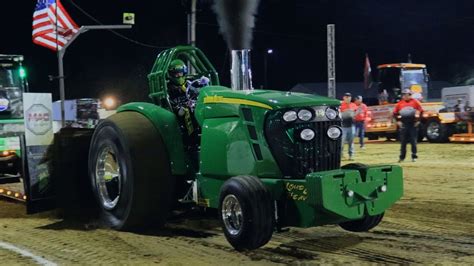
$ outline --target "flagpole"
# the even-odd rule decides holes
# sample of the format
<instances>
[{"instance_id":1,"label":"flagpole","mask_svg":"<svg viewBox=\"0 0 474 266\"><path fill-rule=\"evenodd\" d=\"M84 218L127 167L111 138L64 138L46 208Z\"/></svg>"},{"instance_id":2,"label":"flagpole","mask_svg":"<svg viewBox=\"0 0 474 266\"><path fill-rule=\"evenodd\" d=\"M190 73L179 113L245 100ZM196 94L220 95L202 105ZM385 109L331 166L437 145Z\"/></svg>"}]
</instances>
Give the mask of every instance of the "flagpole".
<instances>
[{"instance_id":1,"label":"flagpole","mask_svg":"<svg viewBox=\"0 0 474 266\"><path fill-rule=\"evenodd\" d=\"M63 59L63 53L60 51L58 51L58 68L59 74L58 72L59 86L60 97L61 109L61 122L62 128L65 127L65 85L64 78Z\"/></svg>"},{"instance_id":2,"label":"flagpole","mask_svg":"<svg viewBox=\"0 0 474 266\"><path fill-rule=\"evenodd\" d=\"M59 73L58 73L60 97L61 105L61 121L62 127L65 127L65 82L64 78L63 59L66 50L80 34L84 33L90 30L103 30L126 29L131 29L133 25L93 25L89 26L83 26L78 29L76 33L74 33L65 45L61 49L57 49L58 59L58 69Z\"/></svg>"},{"instance_id":3,"label":"flagpole","mask_svg":"<svg viewBox=\"0 0 474 266\"><path fill-rule=\"evenodd\" d=\"M328 74L328 97L335 98L336 98L336 75L335 52L335 25L333 24L328 24L327 27L327 56L328 64L327 62Z\"/></svg>"},{"instance_id":4,"label":"flagpole","mask_svg":"<svg viewBox=\"0 0 474 266\"><path fill-rule=\"evenodd\" d=\"M64 78L63 57L64 53L59 49L58 37L59 33L58 24L58 6L59 0L56 0L55 6L55 10L56 30L55 28L56 34L56 48L58 60L58 74L59 84L61 115L61 127L64 128L65 126L65 85Z\"/></svg>"}]
</instances>

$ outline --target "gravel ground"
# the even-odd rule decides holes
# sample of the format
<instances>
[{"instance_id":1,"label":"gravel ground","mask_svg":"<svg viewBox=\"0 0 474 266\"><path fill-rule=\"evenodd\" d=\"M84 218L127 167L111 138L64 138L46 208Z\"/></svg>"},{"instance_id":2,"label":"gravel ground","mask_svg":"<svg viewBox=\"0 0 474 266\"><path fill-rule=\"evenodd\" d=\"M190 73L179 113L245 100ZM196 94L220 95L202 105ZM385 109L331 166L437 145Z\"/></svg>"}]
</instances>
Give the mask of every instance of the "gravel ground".
<instances>
[{"instance_id":1,"label":"gravel ground","mask_svg":"<svg viewBox=\"0 0 474 266\"><path fill-rule=\"evenodd\" d=\"M6 200L0 200L0 241L12 244L58 264L137 264L141 265L158 264L180 265L189 264L197 265L212 264L220 265L255 264L316 264L329 263L333 264L352 263L358 264L383 263L406 264L474 264L474 145L462 144L436 144L422 143L419 147L419 159L417 163L407 162L402 164L405 172L405 196L387 212L383 222L371 232L357 234L344 231L336 226L328 226L305 229L292 228L289 232L275 234L271 242L259 250L240 253L234 251L226 241L216 220L201 214L190 214L170 221L164 229L148 231L138 234L99 228L95 225L57 219L54 212L26 216L24 205ZM356 161L371 164L396 163L399 144L391 142L368 143L366 150L356 150ZM0 248L0 264L33 264L33 260Z\"/></svg>"}]
</instances>

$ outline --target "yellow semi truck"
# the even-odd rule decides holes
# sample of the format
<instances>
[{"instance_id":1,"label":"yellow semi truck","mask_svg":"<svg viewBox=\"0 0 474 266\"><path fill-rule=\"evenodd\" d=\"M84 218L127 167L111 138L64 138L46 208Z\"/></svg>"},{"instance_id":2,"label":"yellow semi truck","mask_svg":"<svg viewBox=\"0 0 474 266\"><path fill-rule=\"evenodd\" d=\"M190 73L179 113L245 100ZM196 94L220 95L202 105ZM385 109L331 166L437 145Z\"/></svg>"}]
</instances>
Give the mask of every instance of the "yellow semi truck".
<instances>
[{"instance_id":1,"label":"yellow semi truck","mask_svg":"<svg viewBox=\"0 0 474 266\"><path fill-rule=\"evenodd\" d=\"M396 102L400 100L402 89L410 89L413 93L413 97L421 102L422 106L425 111L420 118L419 137L420 141L426 138L430 142L447 142L452 134L458 131L457 127L459 120L453 111L449 111L443 102L426 102L429 88L429 75L425 64L401 63L396 63L392 64L384 64L378 66L378 104L369 106L366 127L367 136L371 141L380 137L385 137L389 139L396 139L398 136L398 129L396 120L393 116L393 111Z\"/></svg>"}]
</instances>

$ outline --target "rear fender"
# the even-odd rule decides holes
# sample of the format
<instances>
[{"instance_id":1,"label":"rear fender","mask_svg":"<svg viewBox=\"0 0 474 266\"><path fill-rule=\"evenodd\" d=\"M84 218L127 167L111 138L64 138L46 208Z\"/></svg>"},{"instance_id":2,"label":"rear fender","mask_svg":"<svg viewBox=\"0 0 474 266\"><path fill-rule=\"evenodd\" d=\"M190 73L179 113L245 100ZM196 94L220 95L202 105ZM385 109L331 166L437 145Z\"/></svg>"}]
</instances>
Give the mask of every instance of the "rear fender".
<instances>
[{"instance_id":1,"label":"rear fender","mask_svg":"<svg viewBox=\"0 0 474 266\"><path fill-rule=\"evenodd\" d=\"M175 114L161 107L154 104L141 102L135 102L123 105L118 108L117 112L138 112L148 118L159 132L165 144L170 160L170 166L173 175L183 175L187 173L189 164L187 163L188 159L185 152L182 137Z\"/></svg>"}]
</instances>

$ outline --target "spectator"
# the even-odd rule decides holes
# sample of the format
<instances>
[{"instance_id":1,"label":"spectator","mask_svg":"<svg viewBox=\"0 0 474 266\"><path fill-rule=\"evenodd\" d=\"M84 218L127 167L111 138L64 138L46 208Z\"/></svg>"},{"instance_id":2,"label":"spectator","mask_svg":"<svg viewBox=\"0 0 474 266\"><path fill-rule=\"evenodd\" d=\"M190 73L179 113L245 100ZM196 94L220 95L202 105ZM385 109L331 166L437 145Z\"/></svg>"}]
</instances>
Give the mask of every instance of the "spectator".
<instances>
[{"instance_id":1,"label":"spectator","mask_svg":"<svg viewBox=\"0 0 474 266\"><path fill-rule=\"evenodd\" d=\"M420 103L415 99L412 98L412 92L408 89L404 89L402 92L402 100L397 103L394 109L394 113L393 113L396 118L400 118L398 124L400 131L401 150L400 151L399 162L403 162L406 156L406 149L407 143L411 143L412 157L412 161L415 162L417 158L417 142L418 134L417 130L420 122L418 120L423 110Z\"/></svg>"},{"instance_id":2,"label":"spectator","mask_svg":"<svg viewBox=\"0 0 474 266\"><path fill-rule=\"evenodd\" d=\"M379 105L384 105L389 103L389 95L386 89L384 89L379 93L378 97Z\"/></svg>"},{"instance_id":3,"label":"spectator","mask_svg":"<svg viewBox=\"0 0 474 266\"><path fill-rule=\"evenodd\" d=\"M453 107L455 114L456 118L462 121L466 121L470 119L469 114L468 112L470 111L468 106L468 102L463 103L463 98L458 98L457 100L457 104Z\"/></svg>"},{"instance_id":4,"label":"spectator","mask_svg":"<svg viewBox=\"0 0 474 266\"><path fill-rule=\"evenodd\" d=\"M454 107L454 112L465 112L465 106L467 106L463 103L463 99L462 98L458 98L457 100L457 104Z\"/></svg>"},{"instance_id":5,"label":"spectator","mask_svg":"<svg viewBox=\"0 0 474 266\"><path fill-rule=\"evenodd\" d=\"M355 126L356 134L359 138L359 140L360 148L364 149L365 126L365 122L367 115L367 107L363 102L363 97L359 95L355 99L355 104L357 107L355 115Z\"/></svg>"},{"instance_id":6,"label":"spectator","mask_svg":"<svg viewBox=\"0 0 474 266\"><path fill-rule=\"evenodd\" d=\"M341 103L340 109L342 121L342 128L343 132L342 139L341 152L341 156L343 156L344 146L346 142L348 145L349 160L353 160L354 150L353 144L355 132L354 119L357 108L355 104L351 102L352 98L351 93L345 93L343 97L343 101Z\"/></svg>"}]
</instances>

